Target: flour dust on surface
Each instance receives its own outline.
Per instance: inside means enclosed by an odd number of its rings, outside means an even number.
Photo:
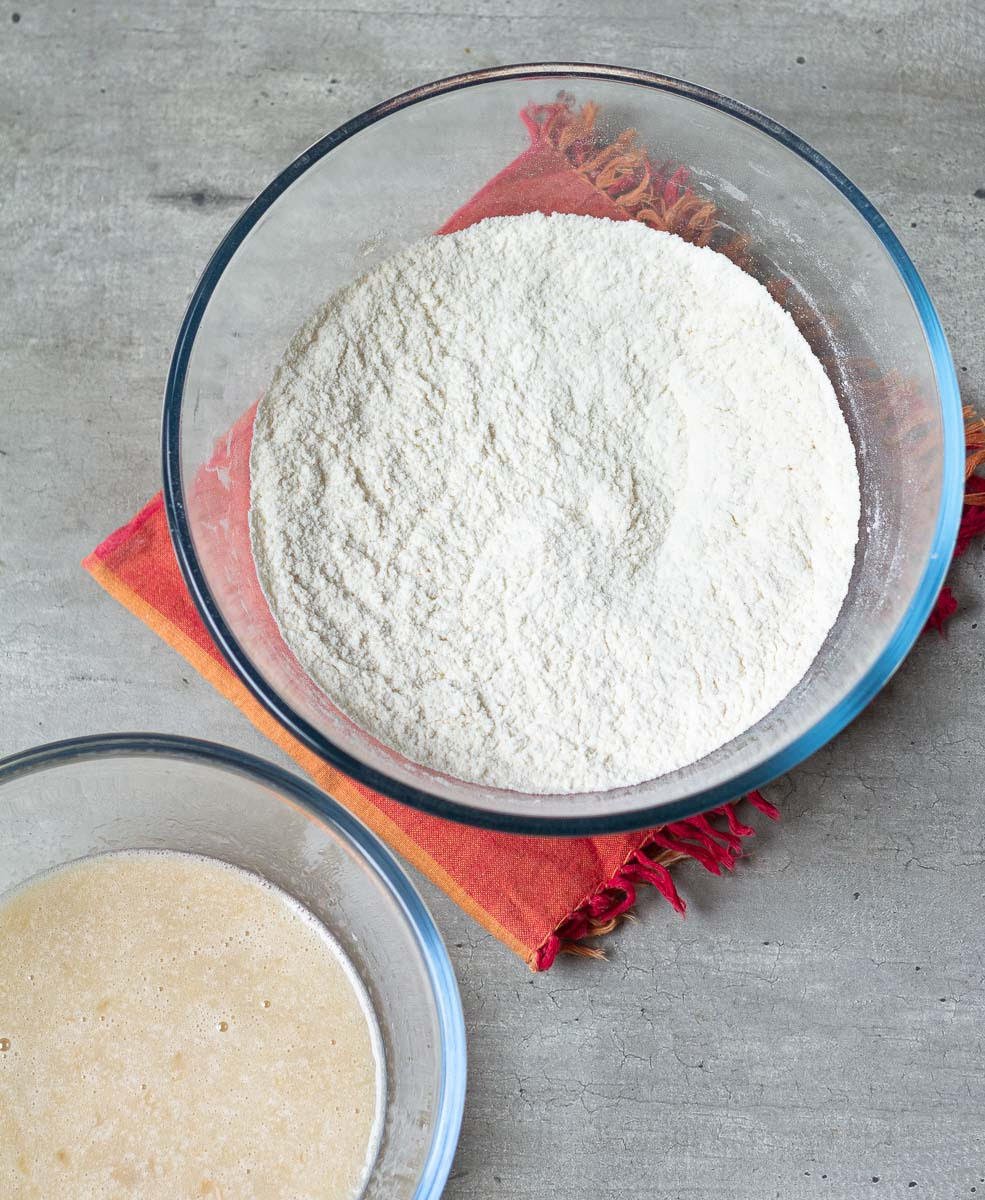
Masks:
[[[839,613],[853,567],[860,507],[854,448],[830,381],[794,323],[761,285],[721,255],[629,221],[533,214],[487,220],[464,231],[417,242],[332,297],[295,336],[258,408],[251,459],[251,532],[259,578],[285,640],[309,675],[355,723],[410,759],[468,781],[535,793],[599,790],[637,783],[693,762],[735,737],[770,711],[804,675]]]

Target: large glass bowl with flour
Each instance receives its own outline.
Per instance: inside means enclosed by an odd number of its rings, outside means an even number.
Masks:
[[[648,827],[708,809],[767,783],[818,749],[855,717],[893,674],[927,620],[951,556],[961,506],[964,427],[954,370],[936,312],[915,269],[891,230],[858,189],[810,146],[759,112],[695,85],[635,70],[572,64],[539,64],[482,71],[418,88],[372,109],[322,139],[281,173],[235,223],[206,268],[184,320],[169,375],[164,418],[164,488],[169,521],[181,568],[209,632],[247,688],[299,741],[350,776],[404,803],[456,820],[520,832],[571,835]],[[730,235],[746,272],[773,286],[822,357],[855,446],[861,493],[861,518],[853,574],[839,615],[804,677],[766,716],[719,748],[690,764],[632,786],[552,794],[471,783],[411,761],[352,721],[308,675],[286,644],[258,585],[250,548],[248,442],[253,413],[294,334],[333,293],[434,231],[528,145],[520,113],[560,99],[575,112],[597,105],[597,131],[603,145],[631,127],[653,161],[684,165],[695,197],[714,204],[718,227]]]

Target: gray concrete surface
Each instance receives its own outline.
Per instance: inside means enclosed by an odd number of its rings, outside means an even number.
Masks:
[[[985,10],[977,3],[874,0],[698,0],[670,5],[548,0],[265,0],[200,4],[6,1],[0,35],[0,753],[72,734],[137,726],[207,736],[274,756],[252,727],[80,572],[79,558],[157,489],[159,404],[173,336],[197,273],[232,217],[285,161],[344,118],[416,82],[482,65],[556,57],[624,63],[686,76],[762,107],[815,143],[858,181],[899,231],[940,306],[968,402],[985,402],[981,274],[985,220]],[[464,1130],[448,1197],[730,1197],[734,1200],[872,1196],[985,1197],[983,714],[982,550],[974,550],[955,573],[963,607],[946,642],[924,640],[877,703],[837,742],[771,790],[786,818],[725,883],[685,867],[680,878],[692,906],[685,922],[648,897],[639,921],[610,939],[608,964],[567,961],[537,978],[426,883],[424,887],[459,971],[470,1036],[470,1086]]]

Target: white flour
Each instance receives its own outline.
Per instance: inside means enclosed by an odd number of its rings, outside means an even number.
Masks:
[[[355,722],[406,757],[467,780],[532,792],[595,790],[636,783],[690,763],[736,736],[772,709],[803,676],[838,614],[852,570],[859,522],[859,485],[852,442],[827,376],[793,323],[762,287],[721,255],[635,223],[537,214],[488,220],[463,232],[419,242],[336,295],[294,339],[258,411],[252,453],[252,535],[259,577],[287,642],[310,675]]]

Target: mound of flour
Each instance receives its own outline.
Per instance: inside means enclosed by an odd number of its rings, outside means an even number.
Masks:
[[[311,676],[357,724],[411,759],[469,781],[539,793],[603,789],[642,781],[692,762],[736,736],[772,709],[803,676],[838,614],[853,566],[860,506],[854,449],[830,382],[793,322],[760,285],[721,255],[633,222],[536,214],[487,220],[462,232],[420,241],[335,295],[294,338],[257,413],[251,460],[251,529],[259,578],[286,641]]]

